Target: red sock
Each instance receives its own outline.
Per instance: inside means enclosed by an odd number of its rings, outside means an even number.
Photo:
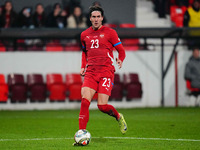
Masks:
[[[87,123],[89,119],[89,109],[90,103],[87,99],[83,98],[82,98],[80,111],[79,118],[79,129],[86,129]]]
[[[105,105],[98,105],[99,110],[105,113],[107,113],[107,114],[116,118],[116,120],[118,120],[120,116],[116,109],[111,105],[107,104],[103,104]]]

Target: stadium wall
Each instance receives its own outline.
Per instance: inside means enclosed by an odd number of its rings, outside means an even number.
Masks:
[[[45,79],[47,73],[61,73],[63,76],[68,73],[79,73],[80,68],[81,52],[7,52],[5,53],[0,53],[0,73],[2,73],[6,76],[10,73],[20,73],[24,74],[26,80],[26,75],[30,73],[42,73]],[[128,103],[124,98],[122,102],[110,102],[115,106],[120,108],[145,107],[159,107],[161,103],[161,51],[138,51],[136,52],[126,52],[127,57],[124,62],[123,68],[119,70],[116,66],[116,73],[119,73],[121,76],[125,73],[134,72],[139,74],[139,78],[142,84],[143,91],[143,95],[141,99],[129,101]],[[67,102],[61,103],[36,103],[32,104],[28,103],[22,104],[13,104],[9,103],[4,104],[0,104],[0,109],[63,109],[72,109],[80,107],[80,103],[65,101]],[[185,93],[186,92],[185,83],[183,75],[185,64],[189,57],[192,52],[184,51],[178,51],[178,67],[179,101],[179,106],[187,106],[188,98]],[[165,106],[175,106],[175,75],[174,60],[166,76],[165,81]],[[165,61],[165,66],[166,66],[172,51],[166,51],[164,59]],[[91,104],[91,108],[96,108],[96,102]],[[113,55],[117,56],[116,51]]]

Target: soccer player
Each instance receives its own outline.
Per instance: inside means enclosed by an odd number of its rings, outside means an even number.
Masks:
[[[98,6],[92,6],[89,13],[90,15],[90,20],[93,25],[81,33],[81,42],[83,50],[82,55],[82,62],[80,74],[84,76],[84,80],[81,91],[82,97],[80,112],[79,117],[79,129],[86,129],[87,123],[89,119],[89,109],[90,103],[93,97],[96,92],[98,93],[98,106],[99,110],[111,116],[115,117],[118,122],[120,127],[120,130],[124,135],[127,131],[127,125],[122,114],[118,113],[116,109],[111,105],[108,104],[109,97],[111,93],[112,88],[114,81],[114,75],[115,69],[113,65],[114,61],[113,56],[113,50],[115,47],[118,52],[118,58],[116,58],[116,62],[119,68],[122,68],[122,63],[125,58],[125,51],[119,38],[115,30],[108,27],[103,26],[102,24],[104,13],[102,8]]]

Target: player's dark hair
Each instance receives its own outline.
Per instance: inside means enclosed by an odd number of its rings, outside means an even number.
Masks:
[[[97,11],[101,12],[101,15],[104,16],[104,12],[102,8],[99,6],[91,6],[89,9],[89,15],[91,18],[91,14],[93,11]]]

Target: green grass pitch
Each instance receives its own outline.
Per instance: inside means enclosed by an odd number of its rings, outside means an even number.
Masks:
[[[72,146],[74,133],[78,130],[78,120],[79,110],[70,110],[28,111],[0,111],[0,149],[3,150],[71,150],[82,149],[93,150],[97,149],[101,150],[144,150],[196,150],[200,149],[200,108],[137,108],[133,109],[118,109],[124,116],[128,125],[128,132],[124,135],[121,134],[117,122],[114,118],[102,113],[98,110],[90,110],[90,119],[87,128],[87,130],[91,133],[92,137],[91,143],[87,146]]]

